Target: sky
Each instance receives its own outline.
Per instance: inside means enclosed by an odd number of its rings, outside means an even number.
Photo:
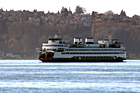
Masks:
[[[140,0],[0,0],[0,8],[3,8],[3,10],[21,10],[25,10],[34,11],[32,10],[37,9],[39,11],[43,11],[47,13],[48,11],[56,13],[62,9],[62,7],[70,8],[74,13],[76,6],[84,7],[86,9],[87,13],[92,13],[92,11],[97,11],[95,12],[103,13],[107,11],[111,10],[116,14],[120,14],[121,10],[124,10],[129,17],[130,15],[130,17],[136,14],[136,15],[140,15]]]

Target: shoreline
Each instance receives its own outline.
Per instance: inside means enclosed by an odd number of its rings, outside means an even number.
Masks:
[[[0,60],[38,60],[38,58],[0,58]],[[140,58],[128,58],[125,60],[140,60]]]
[[[0,60],[38,60],[38,58],[0,58]]]

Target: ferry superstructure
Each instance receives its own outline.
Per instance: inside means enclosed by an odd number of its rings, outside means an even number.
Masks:
[[[83,43],[81,38],[74,38],[74,42],[72,43],[69,42],[65,40],[62,40],[62,38],[58,38],[59,37],[55,38],[50,38],[49,37],[48,42],[44,42],[42,45],[42,50],[39,51],[39,60],[41,60],[43,62],[121,62],[126,59],[126,53],[125,49],[121,43],[116,40],[118,39],[107,39],[100,41],[99,41],[95,43],[93,38],[85,38],[85,43],[84,41]]]

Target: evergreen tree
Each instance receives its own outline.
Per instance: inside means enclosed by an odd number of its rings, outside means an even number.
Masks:
[[[61,13],[63,16],[67,16],[68,14],[68,9],[63,7],[62,6]]]
[[[76,6],[75,12],[79,14],[82,13],[84,13],[83,8],[79,6]]]
[[[120,14],[121,17],[126,17],[126,15],[125,11],[122,10]]]
[[[96,17],[95,13],[97,12],[93,11],[92,10],[92,15],[91,15],[93,19]]]

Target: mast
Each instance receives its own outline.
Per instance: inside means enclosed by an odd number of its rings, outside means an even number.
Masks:
[[[54,38],[61,38],[60,34],[59,36],[59,31],[57,29],[56,35],[55,33]]]
[[[111,36],[110,31],[108,31],[106,35],[106,36],[110,41],[112,38],[112,34]]]

